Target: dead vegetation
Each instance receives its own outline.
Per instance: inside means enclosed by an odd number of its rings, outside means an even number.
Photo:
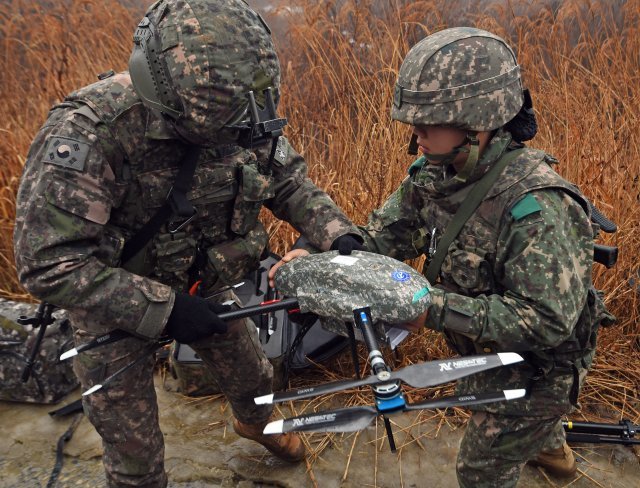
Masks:
[[[640,299],[638,254],[640,250],[640,121],[640,1],[570,0],[545,4],[523,1],[405,1],[377,2],[364,0],[326,1],[293,0],[270,14],[273,21],[288,28],[276,37],[281,58],[283,86],[282,112],[289,120],[288,135],[297,149],[308,159],[311,177],[326,190],[355,222],[364,223],[369,212],[380,205],[401,180],[412,159],[406,155],[409,128],[390,121],[389,114],[393,85],[402,58],[414,42],[439,28],[467,24],[491,30],[511,41],[524,68],[525,82],[532,92],[541,131],[531,143],[559,158],[561,174],[578,184],[590,199],[618,225],[618,233],[600,238],[600,242],[620,247],[619,263],[611,270],[595,265],[596,286],[605,290],[608,304],[619,324],[602,332],[596,362],[582,394],[582,416],[591,420],[627,417],[638,423],[640,411],[637,394],[640,384]],[[30,143],[52,104],[69,92],[95,80],[95,74],[110,69],[125,70],[133,31],[142,11],[128,10],[115,0],[71,0],[41,8],[26,0],[11,0],[0,4],[0,131],[4,142],[0,147],[0,295],[16,299],[27,297],[14,276],[12,248],[12,228],[17,184]],[[451,355],[440,337],[426,330],[403,343],[395,367]],[[348,353],[331,365],[292,379],[293,386],[350,376],[352,372]],[[290,227],[267,216],[274,251],[283,253],[297,236]],[[407,391],[410,402],[448,393],[451,385],[419,391]],[[370,403],[369,392],[351,392],[339,396],[340,405]],[[464,409],[435,413],[444,422],[464,420]],[[329,444],[332,436],[309,436],[318,453]],[[326,407],[327,398],[298,405],[300,411]]]

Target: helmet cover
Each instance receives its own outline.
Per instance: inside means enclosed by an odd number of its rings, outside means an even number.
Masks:
[[[267,25],[243,0],[232,0],[221,2],[210,0],[161,0],[152,5],[139,25],[134,36],[134,48],[128,65],[134,88],[147,107],[158,110],[173,121],[178,132],[191,142],[204,145],[216,144],[223,128],[240,120],[247,114],[248,91],[254,91],[259,103],[264,101],[260,98],[264,88],[273,87],[277,97],[280,79],[279,61]]]
[[[523,92],[519,67],[514,53],[502,38],[484,30],[468,27],[459,27],[442,30],[425,38],[411,49],[405,58],[399,71],[391,113],[392,118],[411,125],[445,125],[473,131],[490,131],[501,127],[517,115],[523,103]]]

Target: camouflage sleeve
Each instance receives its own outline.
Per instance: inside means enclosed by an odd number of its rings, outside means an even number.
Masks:
[[[71,108],[60,108],[55,110],[32,144],[25,166],[18,193],[14,237],[14,244],[18,277],[25,288],[36,297],[68,310],[79,317],[88,317],[91,323],[107,329],[120,328],[148,337],[157,337],[163,328],[173,304],[174,296],[169,287],[109,265],[97,257],[112,207],[116,206],[126,190],[126,186],[117,182],[106,152],[108,145],[98,142],[102,127]]]
[[[367,225],[360,227],[361,234],[364,238],[364,243],[368,250],[402,260],[412,259],[422,254],[426,242],[423,228],[418,213],[419,206],[412,202],[411,185],[409,178],[403,181],[401,185],[385,202],[381,208],[375,210],[370,214]]]
[[[433,289],[433,304],[429,311],[426,327],[439,330],[445,328],[464,335],[479,343],[493,342],[502,350],[539,350],[555,347],[567,339],[573,331],[586,300],[591,278],[593,248],[592,233],[588,217],[577,202],[560,190],[543,190],[530,193],[540,209],[518,220],[511,217],[499,236],[495,275],[496,279],[504,290],[504,294],[482,295],[474,298]]]
[[[285,137],[279,137],[273,166],[274,186],[275,196],[264,204],[273,212],[275,216],[290,223],[314,246],[324,251],[328,250],[335,239],[343,234],[350,234],[359,235],[358,230],[326,193],[321,190],[308,178],[306,162],[291,146]]]

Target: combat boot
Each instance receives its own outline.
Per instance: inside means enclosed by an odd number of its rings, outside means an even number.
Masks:
[[[576,462],[573,453],[565,441],[562,447],[549,451],[543,451],[539,453],[537,457],[529,462],[530,465],[539,466],[546,470],[548,473],[557,477],[566,478],[574,476],[577,470]]]
[[[300,436],[294,433],[268,434],[263,434],[264,428],[269,421],[266,421],[259,424],[246,424],[234,419],[233,422],[233,430],[240,436],[255,441],[262,445],[272,453],[279,458],[289,462],[296,462],[302,460],[305,455],[305,447]]]

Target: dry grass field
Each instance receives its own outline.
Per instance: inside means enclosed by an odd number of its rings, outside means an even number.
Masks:
[[[589,419],[623,416],[639,422],[640,410],[637,395],[640,384],[640,292],[639,283],[640,225],[640,1],[572,0],[541,3],[521,0],[503,1],[326,1],[294,0],[268,13],[272,21],[288,27],[276,37],[282,64],[284,94],[280,111],[290,120],[286,133],[308,160],[312,178],[358,223],[364,223],[369,212],[378,206],[400,182],[412,160],[406,153],[410,129],[389,120],[393,84],[403,56],[415,41],[440,28],[465,24],[485,28],[505,37],[514,47],[524,71],[525,82],[532,92],[540,130],[531,145],[553,154],[561,162],[559,172],[577,184],[599,208],[619,225],[617,234],[603,236],[600,242],[620,247],[620,259],[612,270],[595,264],[596,285],[606,291],[607,303],[620,322],[602,333],[596,364],[582,395],[583,413]],[[142,11],[111,0],[68,0],[42,9],[25,0],[10,0],[0,3],[0,133],[4,142],[0,147],[0,295],[11,298],[26,298],[13,270],[12,233],[16,188],[32,137],[45,119],[49,107],[71,90],[94,81],[97,72],[126,69],[133,31]],[[426,330],[403,344],[398,366],[451,354],[440,339]],[[293,229],[266,216],[275,252],[283,252],[296,237]],[[444,393],[442,389],[409,392],[413,400]],[[350,371],[348,364],[321,372],[322,378]],[[454,411],[454,417],[464,417],[463,411]],[[359,402],[357,394],[347,401]]]

